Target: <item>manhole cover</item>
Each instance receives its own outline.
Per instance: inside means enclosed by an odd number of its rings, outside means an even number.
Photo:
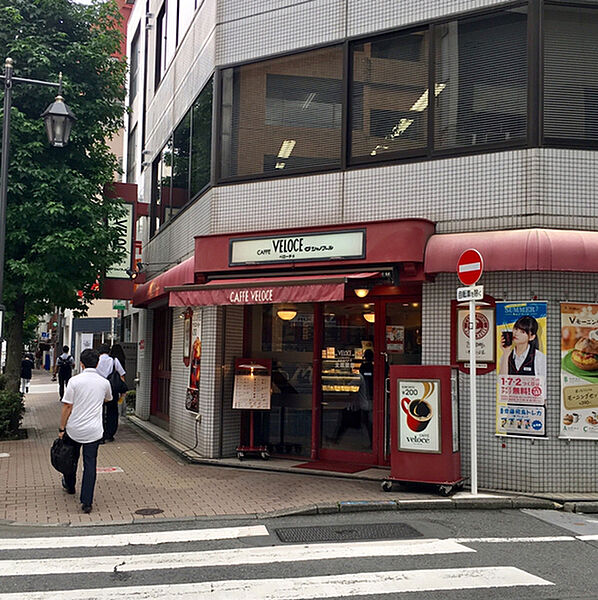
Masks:
[[[409,525],[398,523],[382,523],[378,524],[364,524],[286,528],[274,529],[281,542],[299,543],[310,542],[330,542],[361,540],[388,539],[406,539],[424,537],[421,533]]]
[[[152,515],[159,514],[165,512],[161,509],[157,508],[143,508],[135,511],[135,514],[144,515]]]

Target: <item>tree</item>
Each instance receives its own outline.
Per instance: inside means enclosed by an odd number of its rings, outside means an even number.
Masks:
[[[18,390],[23,340],[23,323],[28,316],[45,314],[55,306],[84,312],[94,297],[98,277],[120,258],[121,252],[117,246],[118,231],[106,225],[123,214],[120,200],[108,198],[103,192],[104,185],[112,180],[118,166],[106,143],[121,127],[124,111],[126,61],[118,55],[122,36],[118,28],[120,17],[116,3],[95,1],[90,7],[76,4],[71,0],[0,0],[0,46],[5,56],[14,59],[14,76],[53,82],[63,73],[63,97],[77,117],[68,147],[62,148],[49,147],[40,115],[56,94],[53,88],[17,83],[13,87],[13,95],[6,233],[4,303],[6,307],[5,334],[7,341],[7,390]]]

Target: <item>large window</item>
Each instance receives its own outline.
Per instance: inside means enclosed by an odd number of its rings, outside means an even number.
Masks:
[[[131,45],[129,84],[129,105],[132,106],[137,94],[139,83],[140,59],[140,33],[138,28],[134,35]]]
[[[178,213],[185,205],[210,182],[211,163],[212,92],[213,85],[211,80],[202,91],[194,103],[173,132],[153,166],[151,235]]]
[[[435,149],[448,149],[513,141],[526,137],[527,113],[527,17],[525,7],[478,18],[456,21],[436,27],[435,133],[434,138]]]
[[[588,140],[598,141],[598,10],[592,9],[567,7],[547,6],[545,11],[544,28],[544,138],[556,138],[581,141]]]
[[[221,176],[228,177],[280,173],[301,169],[340,167],[343,89],[342,47],[331,47],[223,71],[222,94],[222,143]]]
[[[424,30],[411,33],[397,35],[379,40],[357,44],[352,47],[352,85],[351,89],[352,133],[351,157],[377,156],[398,152],[426,149],[427,145],[428,71],[428,31]]]

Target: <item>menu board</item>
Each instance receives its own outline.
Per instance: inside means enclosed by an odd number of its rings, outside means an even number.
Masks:
[[[237,359],[235,370],[232,409],[260,410],[269,410],[271,407],[271,371],[269,366],[245,359]]]

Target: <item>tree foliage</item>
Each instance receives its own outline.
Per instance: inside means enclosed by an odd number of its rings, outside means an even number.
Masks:
[[[57,149],[49,146],[40,115],[54,99],[56,88],[15,82],[13,86],[13,105],[11,116],[4,296],[7,318],[9,388],[16,389],[22,346],[22,324],[26,315],[40,315],[56,306],[84,311],[94,296],[95,281],[121,255],[117,245],[118,231],[105,225],[122,214],[121,201],[103,196],[103,186],[111,181],[118,165],[106,142],[121,128],[124,112],[126,62],[118,54],[121,42],[120,16],[115,2],[97,2],[90,6],[76,4],[70,0],[0,0],[0,45],[5,56],[14,60],[14,76],[57,83],[59,74],[63,72],[63,98],[77,117],[68,146]]]

